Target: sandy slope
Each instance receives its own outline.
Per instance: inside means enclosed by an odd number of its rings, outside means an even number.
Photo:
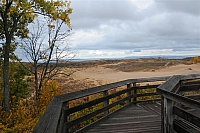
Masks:
[[[200,64],[186,65],[181,64],[175,66],[165,67],[161,69],[145,72],[125,72],[119,71],[112,69],[107,68],[100,66],[93,67],[81,69],[81,70],[76,72],[73,76],[75,79],[79,79],[86,80],[84,79],[91,80],[99,80],[103,82],[104,83],[109,83],[117,81],[119,81],[132,78],[141,78],[154,77],[165,76],[180,75],[195,74],[199,73],[200,75]]]

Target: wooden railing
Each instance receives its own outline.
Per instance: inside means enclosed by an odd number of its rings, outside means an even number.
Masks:
[[[193,74],[195,75],[180,76],[182,75],[177,76],[173,76],[170,78],[163,84],[158,87],[157,90],[158,93],[161,94],[162,100],[161,99],[162,126],[162,133],[172,133],[175,131],[179,133],[200,133],[200,117],[199,113],[200,109],[200,102],[195,99],[200,99],[200,79],[200,75],[197,75]],[[188,95],[186,94],[192,91],[196,91],[194,94],[196,95]],[[195,111],[198,112],[198,113],[195,113]]]
[[[33,133],[53,133],[76,132],[81,132],[85,130],[89,127],[96,124],[99,121],[108,118],[108,116],[121,109],[131,104],[135,104],[141,102],[150,102],[160,100],[160,98],[156,92],[156,88],[162,83],[157,81],[166,81],[169,77],[155,77],[152,78],[131,79],[110,84],[92,88],[62,95],[54,97],[34,129]],[[71,105],[78,101],[82,104],[76,105]],[[74,117],[78,114],[80,116]]]

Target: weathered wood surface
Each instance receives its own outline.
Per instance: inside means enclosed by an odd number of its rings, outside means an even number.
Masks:
[[[84,132],[86,133],[161,133],[161,125],[160,108],[160,104],[156,103],[151,103],[153,104],[148,103],[146,104],[140,104],[129,106],[123,109],[115,114],[111,116],[106,120],[103,121],[94,127],[93,127],[88,130]]]
[[[196,74],[192,74],[188,75],[176,75],[176,77],[180,78],[182,80],[187,80],[200,79],[200,73]]]
[[[180,133],[200,133],[200,108],[192,108],[183,106],[181,107],[174,106],[173,109],[174,115],[178,116],[180,118],[178,119],[174,119],[173,123],[174,127],[174,130]]]
[[[194,116],[194,111],[192,110],[187,111],[179,107],[175,106],[174,105],[173,110],[174,114],[186,120],[191,123],[195,124],[196,126],[200,127],[200,117],[199,117],[195,115]]]
[[[162,121],[162,132],[165,133],[173,133],[174,131],[175,130],[182,133],[182,132],[186,133],[193,132],[200,132],[200,130],[196,130],[195,126],[199,126],[200,121],[198,116],[192,114],[186,111],[174,106],[175,104],[179,106],[183,106],[194,109],[196,112],[196,109],[200,108],[200,103],[199,101],[195,99],[191,99],[181,95],[185,94],[184,93],[184,91],[190,91],[199,90],[200,85],[198,83],[196,79],[200,79],[200,75],[195,74],[197,75],[186,75],[188,76],[177,75],[170,78],[164,83],[158,87],[157,88],[157,92],[162,95],[162,109],[161,113]],[[175,115],[179,117],[184,120],[177,119],[174,117]],[[182,125],[177,122],[182,122],[184,126],[180,126]],[[195,84],[191,83],[194,81],[191,80],[195,80]],[[190,126],[192,125],[187,122],[194,124],[194,126]],[[192,98],[197,98],[196,96]]]
[[[180,91],[193,91],[200,90],[200,83],[198,84],[194,84],[182,86],[180,89]]]
[[[178,86],[180,82],[180,79],[178,77],[174,76],[173,76],[169,78],[166,82],[162,84],[158,87],[158,91],[157,92],[163,91],[172,92],[176,92],[179,88],[181,86]]]
[[[51,102],[48,106],[46,110],[47,110],[42,116],[33,131],[33,133],[54,133],[58,132],[59,128],[63,128],[59,126],[59,122],[61,115],[62,107],[62,103],[59,98],[55,97],[54,97]],[[46,128],[47,127],[49,128]]]
[[[197,127],[195,127],[186,121],[178,119],[174,120],[174,129],[175,131],[173,132],[178,133],[176,132],[181,133],[200,133],[200,129]]]
[[[200,95],[196,94],[194,95],[186,95],[186,97],[193,99],[200,102]]]
[[[83,117],[81,117],[66,123],[66,127],[68,128],[73,126],[75,122],[76,123],[79,123],[90,118],[99,114],[117,105],[120,103],[121,103],[131,98],[130,96],[128,97],[127,97],[123,99],[118,100],[118,101],[108,105],[108,106],[102,108],[98,110],[88,114]]]

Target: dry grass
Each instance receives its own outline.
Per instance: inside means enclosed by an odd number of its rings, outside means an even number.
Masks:
[[[106,65],[107,68],[115,69],[121,71],[126,72],[143,71],[156,71],[154,70],[159,69],[167,66],[171,66],[184,63],[184,64],[187,63],[187,62],[183,60],[179,60],[173,61],[175,60],[161,59],[137,59],[133,60],[131,60],[124,62],[123,60],[122,63],[119,63],[115,65]]]

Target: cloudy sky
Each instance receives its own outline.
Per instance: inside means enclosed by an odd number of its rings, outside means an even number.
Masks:
[[[71,48],[78,51],[77,58],[107,58],[132,56],[157,55],[200,55],[200,0],[71,0],[71,7],[73,8],[73,12],[70,17],[73,30],[73,33],[70,37]]]

